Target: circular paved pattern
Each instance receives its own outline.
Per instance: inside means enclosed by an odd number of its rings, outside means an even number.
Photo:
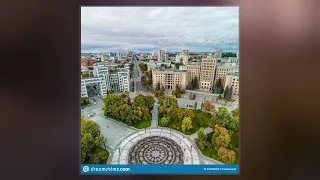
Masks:
[[[128,156],[128,164],[182,164],[185,162],[183,161],[184,157],[183,152],[181,148],[176,142],[169,138],[161,136],[151,136],[140,140],[134,145],[133,145],[129,151]]]

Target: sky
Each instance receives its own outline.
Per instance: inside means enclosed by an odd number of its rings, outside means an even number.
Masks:
[[[237,51],[239,48],[239,7],[81,7],[81,53],[88,53],[121,52],[133,51],[138,52],[155,52],[161,49],[167,52],[178,52],[182,49],[189,49],[190,52],[214,52],[218,47],[224,51],[231,50]]]

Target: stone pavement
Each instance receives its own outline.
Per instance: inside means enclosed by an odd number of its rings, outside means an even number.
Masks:
[[[194,143],[190,142],[190,140],[184,136],[179,132],[172,130],[171,131],[166,128],[152,128],[144,130],[134,133],[129,136],[123,141],[118,145],[112,156],[112,158],[109,163],[112,164],[128,164],[128,154],[132,146],[134,145],[142,139],[152,136],[162,136],[168,138],[169,138],[175,142],[178,146],[180,146],[183,151],[183,160],[184,164],[201,164],[204,162],[200,162],[199,156],[198,154],[197,147],[195,147]],[[166,148],[169,150],[166,150],[168,154],[173,153],[168,149],[170,148]],[[143,156],[143,152],[139,152],[139,155]]]
[[[158,126],[158,109],[159,105],[156,103],[155,102],[152,112],[152,119],[151,128],[159,127]]]
[[[127,136],[137,131],[132,128],[130,128],[114,121],[110,120],[100,116],[95,116],[90,118],[88,118],[94,121],[100,126],[102,135],[107,138],[107,140],[106,145],[108,150],[114,150],[116,145],[120,142],[124,140]]]

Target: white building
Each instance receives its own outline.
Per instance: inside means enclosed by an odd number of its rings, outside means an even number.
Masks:
[[[181,63],[185,65],[189,63],[188,62],[189,56],[185,55],[177,55],[176,58],[176,63]]]
[[[127,68],[122,68],[109,71],[109,68],[107,64],[103,63],[95,63],[93,66],[93,73],[94,77],[81,78],[81,97],[88,97],[87,90],[87,85],[89,85],[98,84],[100,88],[99,89],[99,93],[103,96],[104,96],[108,93],[107,92],[112,90],[114,91],[129,92],[130,86],[129,81],[130,83],[130,70],[126,67]]]
[[[125,92],[130,92],[130,70],[126,68],[121,68],[119,72],[118,73],[118,79],[119,83],[118,81],[119,86],[118,86],[120,91]]]
[[[165,60],[164,51],[165,50],[160,50],[158,54],[158,62],[161,62]]]

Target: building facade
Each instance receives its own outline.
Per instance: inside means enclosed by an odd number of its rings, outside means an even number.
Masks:
[[[190,71],[190,80],[195,78],[196,76],[199,82],[200,78],[200,64],[193,63],[195,64],[188,64],[186,65],[186,69],[189,73]]]
[[[165,57],[164,50],[160,50],[158,54],[158,62],[161,62],[165,60]]]
[[[228,85],[229,88],[233,87],[232,88],[232,98],[237,99],[239,98],[239,73],[230,73],[230,74],[226,76],[226,82],[225,80],[224,91]]]
[[[87,85],[89,85],[98,84],[100,88],[99,90],[99,94],[103,96],[107,94],[107,92],[114,91],[129,92],[130,90],[130,70],[127,68],[122,68],[110,71],[109,70],[108,64],[104,63],[95,63],[93,67],[93,73],[94,77],[81,78],[81,97],[88,97],[87,90]]]
[[[207,57],[203,57],[201,60],[200,67],[200,81],[199,85],[200,90],[207,91],[211,91],[213,87],[214,83],[215,70],[216,68],[217,59],[216,57],[208,56]]]
[[[221,78],[221,82],[223,87],[224,87],[225,79],[226,81],[226,76],[230,73],[236,73],[238,68],[240,67],[236,66],[219,66],[218,64],[215,74],[215,83],[217,82],[219,78]],[[215,87],[215,84],[214,85]]]
[[[161,87],[163,86],[166,89],[172,90],[176,90],[176,85],[181,85],[179,86],[183,89],[185,89],[188,82],[187,80],[188,76],[188,72],[186,71],[171,70],[167,70],[163,71],[158,69],[154,69],[152,72],[152,76],[153,88],[157,88],[156,87],[159,82]]]

